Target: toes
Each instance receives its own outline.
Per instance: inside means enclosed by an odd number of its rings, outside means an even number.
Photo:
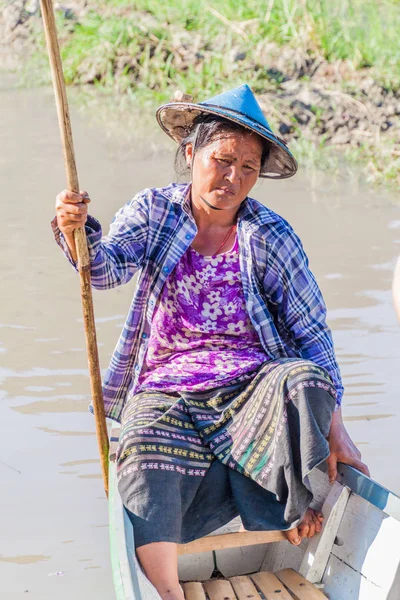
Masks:
[[[301,542],[301,538],[299,534],[298,528],[297,527],[295,528],[284,532],[288,541],[292,544],[296,546],[300,544]]]
[[[310,526],[309,522],[305,523],[303,522],[298,527],[301,538],[307,538],[310,530]]]
[[[298,527],[291,530],[284,532],[289,542],[296,546],[301,543],[301,539],[306,538],[311,538],[322,530],[323,516],[320,512],[316,512],[311,509],[307,509],[302,521],[298,526]]]
[[[312,521],[315,527],[315,531],[319,533],[322,529],[323,516],[319,513],[317,513],[313,512]]]
[[[309,529],[307,537],[310,538],[311,538],[315,535],[316,531],[316,525],[314,521],[312,520],[311,520],[309,525]]]

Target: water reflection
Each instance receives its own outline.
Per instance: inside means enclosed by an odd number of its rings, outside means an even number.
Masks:
[[[347,407],[356,406],[360,407],[363,406],[367,406],[376,405],[379,403],[377,402],[368,402],[350,403],[348,402],[346,403]]]
[[[79,396],[70,394],[72,395],[58,396],[60,397],[54,396],[50,398],[33,402],[27,404],[12,406],[11,409],[23,414],[41,415],[47,413],[66,413],[85,412],[88,410],[89,400],[87,396]],[[27,398],[22,397],[16,397],[15,400],[19,401]]]
[[[92,431],[65,431],[53,429],[46,427],[35,427],[40,431],[42,431],[46,433],[55,434],[61,436],[70,436],[75,437],[90,436],[94,436],[96,432]]]
[[[396,415],[392,414],[375,414],[373,415],[368,415],[348,416],[344,416],[344,420],[345,422],[356,421],[371,421],[379,419],[383,419],[393,417]]]
[[[82,465],[93,464],[98,464],[98,458],[94,459],[88,459],[73,461],[68,462],[59,464],[61,467],[65,467]]]
[[[11,563],[20,565],[35,564],[39,562],[51,560],[51,556],[39,555],[22,555],[20,556],[8,557],[0,556],[0,562],[7,563]]]

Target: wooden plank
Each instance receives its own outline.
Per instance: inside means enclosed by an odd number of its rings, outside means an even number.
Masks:
[[[311,538],[307,547],[299,572],[303,576],[309,581],[313,583],[317,583],[321,581],[343,516],[350,494],[349,488],[343,486],[339,483],[335,481],[323,505],[322,512],[324,516],[324,520],[322,532]]]
[[[214,557],[212,552],[188,555],[188,554],[179,556],[178,563],[178,573],[180,581],[204,581],[209,580],[215,568],[214,563]]]
[[[311,583],[309,582],[300,575],[291,569],[284,569],[277,572],[276,575],[280,581],[282,581],[295,600],[327,600],[327,597]]]
[[[287,539],[282,531],[272,531],[250,532],[245,531],[241,532],[212,536],[207,536],[189,543],[178,545],[178,555],[213,551],[214,550],[221,550],[225,548],[230,548],[269,543]]]
[[[238,576],[229,578],[235,593],[238,600],[262,600],[254,584],[248,576]]]
[[[256,586],[262,593],[267,600],[293,600],[293,597],[289,593],[284,586],[280,581],[273,573],[265,572],[259,572],[251,575],[251,577]]]
[[[189,582],[181,584],[182,586],[186,600],[206,600],[206,596],[204,592],[202,584],[198,582]]]
[[[226,580],[221,579],[219,580],[212,580],[204,582],[203,586],[210,600],[236,600],[236,597],[234,591],[230,582]]]

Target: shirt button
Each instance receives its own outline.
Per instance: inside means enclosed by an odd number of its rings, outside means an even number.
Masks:
[[[148,333],[142,333],[142,338],[145,339],[148,337],[147,334]]]
[[[162,270],[164,273],[168,273],[169,271],[169,267],[165,266],[165,268],[164,266]]]
[[[189,240],[193,237],[189,234],[186,234],[185,236],[186,240]]]

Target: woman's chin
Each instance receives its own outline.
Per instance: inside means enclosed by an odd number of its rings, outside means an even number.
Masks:
[[[236,195],[228,193],[220,192],[222,193],[215,193],[209,196],[205,196],[205,200],[210,204],[220,209],[231,209],[235,207],[240,205],[241,202]]]

